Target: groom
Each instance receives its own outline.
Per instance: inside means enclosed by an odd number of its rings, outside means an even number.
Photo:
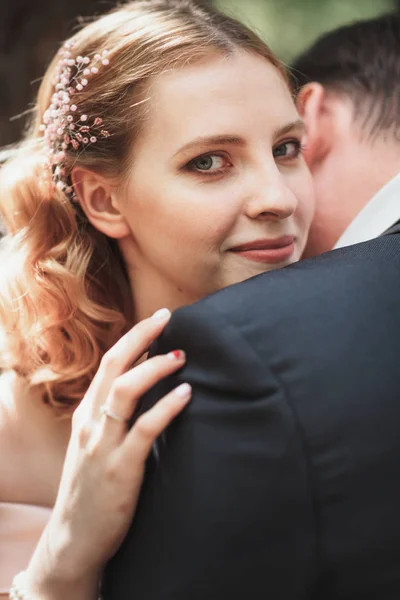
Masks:
[[[178,347],[187,350],[188,363],[179,375],[154,389],[153,402],[181,381],[189,381],[195,388],[192,403],[159,443],[134,523],[123,546],[111,564],[105,579],[105,600],[393,600],[400,595],[400,236],[399,232],[372,241],[334,251],[287,268],[262,275],[222,291],[194,305],[177,310],[155,350],[161,354]]]
[[[293,63],[292,70],[297,86],[301,88],[298,94],[298,108],[307,128],[304,153],[314,179],[317,195],[317,206],[306,249],[306,256],[313,256],[336,247],[341,247],[371,239],[400,224],[400,14],[393,13],[374,19],[357,22],[337,29],[322,36]]]
[[[393,600],[400,595],[400,237],[396,227],[375,240],[347,247],[275,272],[262,275],[222,291],[194,305],[177,311],[154,350],[161,354],[178,347],[187,350],[188,363],[177,376],[160,384],[145,400],[150,404],[183,380],[193,384],[193,400],[182,416],[171,426],[154,450],[136,519],[122,547],[105,574],[104,600]]]
[[[104,600],[393,600],[400,595],[400,236],[398,232],[368,242],[340,249],[228,288],[196,304],[177,311],[155,349],[159,353],[183,347],[188,355],[187,365],[178,376],[159,385],[147,400],[154,401],[180,382],[189,381],[195,390],[191,404],[170,428],[156,448],[133,527],[105,575]]]

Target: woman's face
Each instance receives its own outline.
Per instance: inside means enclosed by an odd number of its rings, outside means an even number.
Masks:
[[[257,55],[242,51],[230,57],[213,56],[209,60],[161,75],[154,82],[149,92],[148,121],[134,146],[132,164],[122,206],[131,234],[120,242],[127,263],[134,294],[158,295],[161,303],[173,308],[195,301],[217,290],[263,272],[279,268],[299,260],[305,245],[314,205],[311,178],[301,153],[302,125],[287,86],[277,70],[268,61]]]

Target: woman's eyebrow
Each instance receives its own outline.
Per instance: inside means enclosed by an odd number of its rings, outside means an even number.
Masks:
[[[209,136],[202,136],[198,137],[181,147],[173,156],[174,157],[183,152],[188,151],[195,147],[202,145],[232,145],[240,147],[246,147],[246,141],[239,136],[234,135],[224,134],[225,135]],[[289,123],[282,127],[275,130],[273,137],[279,137],[295,129],[304,132],[305,128],[304,122],[300,119],[299,119]]]
[[[277,128],[274,132],[274,136],[272,137],[279,137],[288,133],[294,130],[298,130],[301,134],[305,132],[305,126],[304,122],[300,119],[298,119],[280,128]]]
[[[220,144],[227,145],[233,145],[241,147],[245,147],[246,143],[244,139],[240,137],[232,135],[219,135],[217,136],[201,136],[196,138],[190,142],[181,147],[174,155],[174,158],[176,155],[200,145],[216,145]]]

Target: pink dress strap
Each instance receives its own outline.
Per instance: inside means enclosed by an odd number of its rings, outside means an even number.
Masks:
[[[14,575],[26,568],[36,545],[48,521],[51,514],[51,508],[19,503],[14,503],[0,502],[0,600],[8,598],[8,594]]]

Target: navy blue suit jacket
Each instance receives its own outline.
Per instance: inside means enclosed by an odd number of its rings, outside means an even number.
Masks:
[[[394,234],[318,257],[228,288],[196,304],[177,311],[154,349],[161,354],[175,348],[185,348],[189,359],[184,369],[152,390],[144,402],[150,404],[180,382],[189,380],[194,390],[193,401],[157,444],[157,456],[152,458],[136,518],[126,540],[105,574],[105,600],[399,600],[400,590],[400,235]]]

